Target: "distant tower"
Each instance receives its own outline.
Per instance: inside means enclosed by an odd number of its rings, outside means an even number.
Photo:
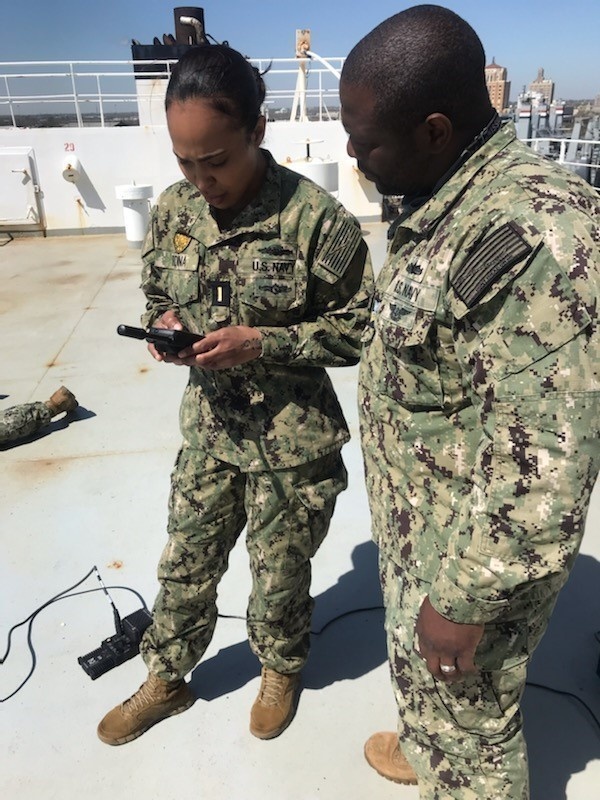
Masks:
[[[552,103],[554,92],[554,82],[551,80],[544,77],[544,69],[540,67],[538,70],[537,78],[529,86],[529,91],[532,93],[540,93],[547,104]]]
[[[492,63],[485,67],[485,77],[488,91],[491,103],[498,113],[502,114],[504,110],[508,108],[510,87],[510,81],[507,81],[507,69],[495,63],[495,59],[492,59]]]

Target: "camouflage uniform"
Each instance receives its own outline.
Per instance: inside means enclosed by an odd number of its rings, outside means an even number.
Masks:
[[[298,672],[307,658],[312,599],[310,595],[310,560],[325,536],[338,494],[346,487],[347,475],[339,451],[350,435],[326,368],[357,363],[372,294],[372,270],[359,225],[333,198],[310,181],[276,164],[267,152],[268,168],[260,195],[236,217],[233,228],[220,231],[200,193],[186,180],[171,186],[158,198],[143,251],[143,287],[148,302],[142,322],[147,325],[172,308],[187,330],[204,333],[231,325],[248,325],[262,331],[262,357],[234,368],[213,371],[192,367],[180,410],[180,424],[184,440],[172,476],[167,544],[158,567],[161,588],[154,607],[154,622],[142,641],[142,651],[150,671],[165,679],[180,678],[193,668],[210,642],[216,619],[216,591],[232,547],[245,525],[253,584],[246,618],[250,645],[264,666],[282,673]]]
[[[418,774],[422,799],[514,800],[528,797],[527,761],[519,708],[528,660],[543,633],[556,598],[576,557],[600,460],[598,407],[600,348],[597,330],[600,261],[597,194],[577,177],[540,158],[516,139],[513,124],[506,124],[481,147],[420,208],[400,220],[392,235],[387,261],[376,283],[374,310],[360,369],[361,428],[375,539],[379,542],[390,663],[400,715],[399,734],[403,751]],[[486,625],[477,653],[478,675],[456,684],[435,681],[415,651],[414,630],[421,602],[427,594],[437,611],[454,622]]]
[[[0,413],[0,444],[11,442],[31,435],[51,422],[53,413],[45,402],[33,402],[10,407]]]

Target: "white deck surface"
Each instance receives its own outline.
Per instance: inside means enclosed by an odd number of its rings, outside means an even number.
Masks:
[[[96,564],[108,587],[126,587],[139,592],[151,607],[157,587],[154,570],[164,542],[169,475],[179,443],[177,413],[187,369],[154,363],[142,343],[116,337],[117,323],[138,324],[143,301],[139,286],[139,258],[121,235],[6,240],[0,233],[2,371],[0,407],[47,398],[61,383],[73,390],[81,405],[72,419],[56,421],[31,441],[3,448],[0,493],[0,655],[10,627],[80,579]],[[15,696],[0,705],[0,797],[23,800],[123,800],[135,797],[158,800],[418,800],[417,788],[397,786],[377,776],[362,758],[363,741],[374,731],[395,729],[395,707],[388,676],[381,609],[346,615],[315,637],[296,716],[288,731],[273,741],[261,741],[248,734],[249,711],[259,684],[259,667],[247,644],[242,619],[220,619],[209,651],[190,679],[199,699],[189,711],[157,725],[138,740],[120,747],[108,747],[98,740],[94,729],[105,712],[134,691],[146,676],[139,656],[92,682],[76,661],[114,632],[110,606],[101,591],[55,602],[36,617],[31,635],[37,664],[31,678]],[[315,631],[342,613],[381,605],[360,460],[355,402],[356,368],[331,372],[354,436],[343,451],[350,475],[350,487],[340,498],[329,536],[314,561]],[[596,674],[600,646],[593,634],[600,629],[600,496],[597,488],[581,555],[530,671],[530,680],[579,696],[600,720],[600,678]],[[580,703],[566,696],[531,687],[526,690],[524,708],[532,774],[532,800],[597,800],[600,796],[600,729]],[[250,585],[243,537],[234,551],[219,593],[219,612],[243,617]],[[26,676],[32,664],[24,627],[14,633],[10,655],[0,670],[0,697],[8,696]],[[385,245],[385,225],[365,225],[376,266],[381,263]],[[114,588],[110,591],[123,617],[141,606],[132,592]],[[92,576],[77,591],[99,588]]]

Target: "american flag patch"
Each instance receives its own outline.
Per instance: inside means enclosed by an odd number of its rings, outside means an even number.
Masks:
[[[354,224],[342,218],[333,228],[329,234],[316,262],[321,267],[338,278],[342,277],[351,263],[362,240],[361,230]]]
[[[511,223],[507,223],[485,238],[458,269],[450,281],[451,286],[458,297],[468,308],[472,308],[490,288],[498,278],[532,251],[531,245],[523,239],[521,235]]]

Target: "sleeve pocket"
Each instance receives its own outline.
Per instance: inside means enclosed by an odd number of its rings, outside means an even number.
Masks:
[[[534,259],[525,271],[508,286],[499,286],[494,294],[485,298],[485,302],[469,310],[464,319],[476,337],[473,343],[489,374],[500,380],[511,374],[520,372],[572,340],[592,322],[591,317],[568,277],[563,272],[553,258],[545,256]]]

